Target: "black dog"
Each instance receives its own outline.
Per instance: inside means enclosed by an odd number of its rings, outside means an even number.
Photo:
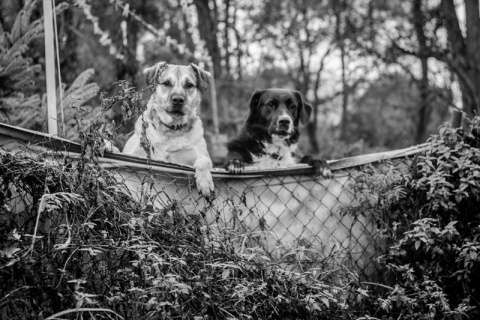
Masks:
[[[227,143],[228,153],[224,163],[225,169],[232,173],[242,173],[245,166],[253,166],[260,169],[269,169],[288,166],[298,163],[305,163],[311,165],[316,173],[328,178],[332,175],[326,160],[315,159],[310,156],[305,156],[301,158],[295,153],[299,136],[298,126],[300,121],[303,125],[308,123],[312,110],[312,106],[304,101],[300,92],[282,89],[269,89],[255,92],[250,101],[250,113],[240,134]]]

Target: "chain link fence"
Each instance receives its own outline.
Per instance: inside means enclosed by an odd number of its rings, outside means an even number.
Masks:
[[[169,172],[157,167],[143,168],[117,164],[115,168],[118,179],[123,182],[132,196],[145,203],[159,208],[170,208],[174,207],[189,213],[197,212],[204,217],[207,237],[214,234],[216,238],[229,238],[232,234],[236,235],[238,252],[242,253],[246,247],[257,247],[263,250],[268,257],[284,265],[287,269],[295,271],[305,271],[315,268],[322,271],[335,269],[343,266],[355,271],[368,279],[376,274],[376,259],[381,245],[376,238],[376,226],[371,217],[361,215],[354,217],[342,214],[341,208],[352,202],[354,198],[350,185],[361,172],[361,166],[335,171],[333,179],[316,178],[311,174],[301,173],[291,170],[286,174],[280,170],[273,173],[232,177],[220,172],[214,173],[215,197],[211,202],[203,199],[194,188],[193,172]],[[402,158],[400,164],[406,163]]]
[[[195,182],[193,168],[154,161],[148,163],[143,159],[108,153],[101,161],[101,165],[114,172],[123,190],[145,206],[153,206],[160,209],[176,210],[202,215],[204,222],[204,232],[206,240],[219,238],[235,242],[236,250],[242,254],[246,248],[259,248],[267,257],[280,263],[287,269],[295,271],[320,270],[333,270],[343,267],[359,273],[363,278],[370,279],[376,276],[376,258],[382,251],[382,244],[376,235],[376,226],[372,217],[343,215],[341,208],[355,201],[351,186],[366,165],[380,166],[386,160],[399,167],[405,167],[411,160],[411,156],[422,150],[423,146],[413,148],[351,158],[330,162],[334,178],[328,179],[312,176],[310,168],[302,166],[277,170],[257,171],[251,170],[240,176],[230,175],[221,169],[214,169],[215,197],[209,200],[202,198],[194,188]],[[0,147],[3,152],[27,151],[32,156],[36,156],[46,148],[55,149],[72,158],[78,158],[80,150],[78,145],[65,140],[51,138],[40,134],[2,125],[0,133]],[[18,194],[10,199],[10,204],[18,213],[32,202]]]

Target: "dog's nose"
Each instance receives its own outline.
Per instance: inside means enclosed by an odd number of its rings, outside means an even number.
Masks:
[[[286,118],[282,118],[284,119],[280,119],[278,122],[279,126],[282,127],[288,127],[290,124],[290,119]]]
[[[172,99],[172,103],[177,106],[182,106],[184,103],[185,99],[183,97],[179,96],[173,96]]]

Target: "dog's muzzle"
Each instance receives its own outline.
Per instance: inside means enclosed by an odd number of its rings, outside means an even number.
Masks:
[[[173,108],[180,108],[184,106],[185,101],[184,97],[178,95],[176,96],[172,96],[171,100]]]
[[[185,115],[186,113],[184,109],[185,101],[184,97],[183,97],[179,95],[172,96],[170,108],[167,108],[166,111],[170,116],[175,117],[181,117]]]
[[[292,119],[288,116],[280,116],[276,122],[276,126],[274,134],[275,134],[281,137],[284,136],[288,136],[291,134],[292,130]]]
[[[184,113],[183,109],[181,109],[173,108],[169,110],[165,110],[167,114],[171,116],[172,117],[176,118],[181,117],[185,115],[185,111]]]

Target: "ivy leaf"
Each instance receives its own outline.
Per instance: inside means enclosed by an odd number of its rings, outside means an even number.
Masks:
[[[470,251],[470,256],[471,260],[477,261],[475,260],[477,260],[477,253],[474,251]]]
[[[460,203],[463,197],[462,198],[462,194],[456,194],[455,197],[456,202],[459,203]]]
[[[330,307],[330,303],[329,299],[325,297],[321,297],[320,300],[328,307]],[[317,310],[321,310],[319,307]]]

